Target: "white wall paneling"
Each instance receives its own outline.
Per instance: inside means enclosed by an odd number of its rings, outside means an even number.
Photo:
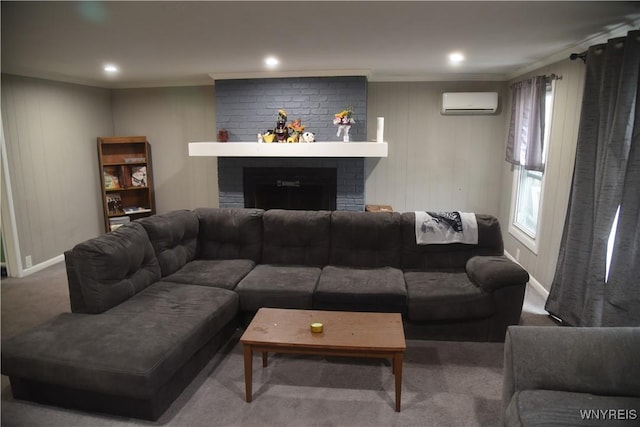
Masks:
[[[104,89],[8,75],[2,75],[2,119],[15,217],[20,254],[13,254],[19,257],[21,270],[26,270],[25,257],[31,256],[34,267],[57,257],[77,243],[100,234],[100,209],[99,180],[96,149],[96,135],[112,133],[112,125],[109,90]]]
[[[198,207],[218,207],[217,158],[208,157],[188,157],[188,141],[215,140],[216,135],[214,86],[185,87],[113,90],[113,107],[114,127],[116,135],[146,135],[151,146],[157,213],[163,213],[178,209],[190,209]]]
[[[501,108],[495,115],[445,116],[440,113],[443,92],[455,92],[494,91],[499,93],[502,104],[507,84],[498,82],[426,82],[404,83],[369,83],[368,99],[368,140],[376,136],[376,117],[385,117],[385,139],[389,141],[388,155],[386,159],[367,159],[366,204],[389,204],[397,211],[430,210],[448,211],[457,210],[497,215],[499,210],[501,170],[504,156],[503,149],[505,122],[505,115]]]

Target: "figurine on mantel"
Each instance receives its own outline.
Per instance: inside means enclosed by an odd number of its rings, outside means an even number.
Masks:
[[[301,135],[305,128],[305,126],[301,124],[301,119],[299,118],[289,123],[288,128],[290,131],[290,135],[287,139],[287,142],[291,142],[296,143],[301,141]]]
[[[276,125],[274,132],[276,136],[277,142],[286,142],[288,135],[288,130],[286,126],[287,114],[285,110],[282,109],[278,111],[278,115]]]
[[[307,131],[308,132],[304,132],[301,137],[301,141],[304,142],[308,143],[315,142],[315,135],[313,132],[309,132]]]
[[[298,118],[287,125],[286,126],[287,112],[283,109],[279,109],[276,126],[273,130],[268,130],[263,133],[257,133],[257,139],[259,143],[269,143],[273,142],[284,143],[311,142],[315,142],[315,135],[311,132],[304,132],[305,127],[301,122],[302,118]]]
[[[268,130],[263,133],[258,133],[258,142],[263,143],[261,142],[270,143],[274,142],[276,134],[272,130]]]
[[[340,136],[341,133],[343,133],[343,142],[349,142],[349,132],[351,125],[355,123],[355,121],[352,116],[354,112],[350,109],[346,109],[334,115],[333,124],[338,126],[338,130],[336,136]]]

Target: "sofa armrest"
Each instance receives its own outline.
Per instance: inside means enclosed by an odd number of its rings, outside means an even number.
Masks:
[[[523,285],[527,283],[529,279],[529,274],[522,267],[503,256],[476,256],[469,259],[466,265],[466,271],[469,278],[472,282],[486,291],[491,292],[502,287],[517,285]]]
[[[504,352],[503,392],[502,396],[503,411],[506,409],[514,393],[518,391],[540,389],[589,393],[601,395],[640,397],[640,365],[637,358],[640,353],[640,328],[626,327],[593,328],[559,327],[510,326],[507,331]]]

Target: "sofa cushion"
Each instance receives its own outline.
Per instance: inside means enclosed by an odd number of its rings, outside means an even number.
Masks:
[[[234,319],[238,309],[238,297],[234,292],[222,289],[162,282],[157,282],[113,309],[98,315],[74,314],[66,313],[37,328],[3,342],[2,355],[2,372],[7,375],[85,390],[135,398],[149,398],[197,351]]]
[[[100,313],[126,300],[161,278],[161,269],[144,227],[135,221],[121,227],[114,231],[79,244],[65,253],[65,258],[72,311],[80,313]]]
[[[205,286],[209,286],[233,290],[241,279],[247,275],[253,268],[256,264],[251,260],[241,259],[235,260],[195,260],[190,262],[173,274],[162,279],[164,281]]]
[[[404,276],[407,288],[408,302],[408,318],[413,321],[445,320],[464,319],[488,317],[494,313],[494,307],[491,296],[469,281],[466,272],[439,272],[405,271]]]
[[[313,307],[317,309],[358,311],[395,312],[406,313],[407,295],[404,279],[401,270],[392,267],[372,268],[360,268],[327,266],[322,269],[319,281],[314,294]],[[376,213],[372,215],[384,215]]]
[[[529,279],[529,274],[522,267],[503,256],[478,256],[470,258],[466,265],[467,274],[471,281],[484,289],[488,292],[507,286],[518,285],[523,285],[527,283]]]
[[[248,259],[257,263],[260,262],[262,249],[262,216],[264,211],[260,209],[228,208],[199,208],[194,210],[199,219],[200,226],[199,237],[199,252],[196,258],[203,259]]]
[[[640,398],[632,397],[607,396],[564,391],[546,390],[524,390],[515,393],[510,402],[504,415],[503,424],[507,426],[520,426],[524,427],[545,426],[609,426],[613,427],[622,426],[637,426],[640,418]]]
[[[327,211],[302,211],[273,209],[265,212],[263,216],[263,240],[262,263],[269,264],[279,264],[321,266],[328,264],[330,244],[330,221],[331,213]]]
[[[240,308],[244,311],[255,312],[261,307],[307,309],[312,308],[312,299],[321,271],[319,267],[299,266],[289,266],[261,264],[253,269],[238,285],[234,290],[240,295]]]
[[[331,215],[331,248],[329,264],[333,265],[374,268],[389,266],[390,267],[401,268],[401,239],[400,214],[396,212],[382,212],[378,213],[368,212],[342,211],[333,211]]]
[[[153,215],[139,220],[145,229],[153,247],[160,266],[163,278],[177,271],[190,261],[194,259],[197,248],[197,242],[199,227],[198,217],[192,211],[184,210],[181,210],[159,215]]]
[[[402,269],[438,270],[453,269],[463,269],[470,258],[477,255],[503,255],[504,251],[502,236],[498,220],[490,215],[476,214],[478,229],[478,245],[472,245],[457,243],[449,244],[417,245],[415,234],[415,212],[404,212],[402,216]]]

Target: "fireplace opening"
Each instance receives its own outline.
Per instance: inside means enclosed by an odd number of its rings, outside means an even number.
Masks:
[[[337,168],[290,168],[272,167],[260,168],[244,167],[243,174],[244,207],[249,208],[307,210],[336,210]]]

